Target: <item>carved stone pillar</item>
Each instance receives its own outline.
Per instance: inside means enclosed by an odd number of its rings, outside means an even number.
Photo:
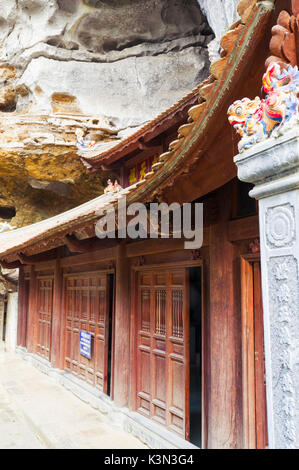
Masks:
[[[299,125],[277,138],[269,138],[235,157],[235,162],[238,168],[238,176],[241,181],[252,182],[255,186],[250,195],[259,201],[260,239],[261,249],[262,283],[264,316],[267,404],[269,443],[269,448],[299,448],[299,280],[298,276],[299,264]]]

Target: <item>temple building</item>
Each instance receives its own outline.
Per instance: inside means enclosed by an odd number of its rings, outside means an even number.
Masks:
[[[240,18],[220,38],[221,54],[211,65],[210,74],[174,104],[128,135],[111,137],[113,132],[107,123],[104,142],[99,143],[86,127],[72,121],[72,128],[76,130],[76,158],[83,163],[88,178],[110,180],[106,190],[96,197],[53,216],[0,235],[0,264],[4,270],[19,270],[17,351],[38,368],[51,376],[152,448],[205,449],[236,449],[299,448],[299,317],[298,174],[299,150],[298,103],[299,79],[298,68],[299,0],[240,0],[237,11]],[[118,228],[122,219],[119,208],[123,200],[126,208],[133,204],[141,204],[148,209],[154,204],[203,204],[203,242],[200,248],[186,249],[184,238],[152,238],[140,235],[133,239],[116,230],[116,236],[100,239],[98,231],[99,223],[114,210]],[[125,229],[132,223],[132,213],[128,213]]]

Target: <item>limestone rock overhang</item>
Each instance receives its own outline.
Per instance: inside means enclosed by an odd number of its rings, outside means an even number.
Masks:
[[[76,132],[80,129],[89,133],[94,140],[98,139],[102,142],[110,142],[115,140],[116,131],[103,116],[93,116],[78,114],[59,113],[45,114],[24,114],[17,112],[0,112],[0,184],[1,188],[0,203],[0,208],[11,207],[15,210],[12,220],[7,218],[15,226],[20,227],[55,215],[85,202],[100,195],[103,191],[106,184],[106,175],[100,171],[96,174],[87,174],[86,169],[77,155],[77,147]],[[0,212],[0,221],[6,219]]]
[[[233,163],[236,143],[227,120],[227,109],[233,100],[248,93],[259,93],[257,77],[262,74],[270,40],[271,28],[275,23],[279,12],[287,3],[280,0],[265,1],[249,0],[242,0],[239,5],[240,20],[224,36],[221,43],[223,48],[222,58],[211,66],[211,76],[199,86],[199,103],[188,110],[189,117],[188,122],[179,128],[178,139],[170,144],[169,151],[160,155],[159,162],[154,165],[152,171],[146,175],[145,179],[130,187],[123,190],[121,194],[126,195],[128,204],[136,201],[147,202],[162,194],[168,200],[174,199],[181,202],[185,202],[201,197],[226,183],[236,176],[236,169]],[[60,215],[1,236],[0,241],[0,260],[12,262],[18,259],[18,253],[22,252],[30,255],[47,251],[63,244],[65,235],[79,232],[84,227],[90,227],[90,237],[94,236],[94,226],[99,217],[99,210],[104,210],[107,204],[117,204],[119,194],[108,196],[101,196]]]
[[[84,163],[86,163],[89,169],[96,171],[103,166],[109,167],[129,154],[137,150],[150,144],[156,138],[171,127],[177,127],[185,122],[188,115],[188,110],[193,106],[198,104],[198,94],[200,86],[198,86],[193,91],[171,107],[159,115],[157,117],[123,140],[109,143],[106,148],[102,146],[101,151],[92,149],[78,153]]]

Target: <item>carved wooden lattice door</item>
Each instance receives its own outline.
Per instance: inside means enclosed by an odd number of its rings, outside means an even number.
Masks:
[[[96,387],[107,394],[107,382],[109,326],[109,290],[108,275],[101,273],[89,273],[91,274],[73,275],[65,276],[65,294],[66,328],[65,368],[72,373]],[[92,346],[91,359],[86,358],[80,354],[80,330],[91,333],[92,337]]]
[[[138,274],[138,327],[137,350],[137,408],[140,413],[164,425],[169,429],[175,431],[183,437],[188,439],[189,433],[189,324],[187,318],[188,306],[187,283],[187,270],[183,269],[166,271],[158,270],[154,272],[143,271]]]
[[[41,277],[37,279],[38,285],[37,310],[37,353],[50,361],[51,347],[51,334],[52,320],[53,298],[53,277]]]

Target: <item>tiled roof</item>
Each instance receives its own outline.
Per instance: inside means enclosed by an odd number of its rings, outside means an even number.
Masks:
[[[18,229],[0,234],[0,253],[7,253],[13,251],[21,252],[23,248],[33,241],[37,242],[41,240],[45,234],[50,235],[59,231],[65,231],[69,227],[85,221],[89,221],[97,218],[97,214],[104,210],[110,205],[116,202],[119,198],[128,194],[136,189],[141,182],[124,189],[117,193],[110,193],[102,195],[81,205],[58,215],[39,222]]]

